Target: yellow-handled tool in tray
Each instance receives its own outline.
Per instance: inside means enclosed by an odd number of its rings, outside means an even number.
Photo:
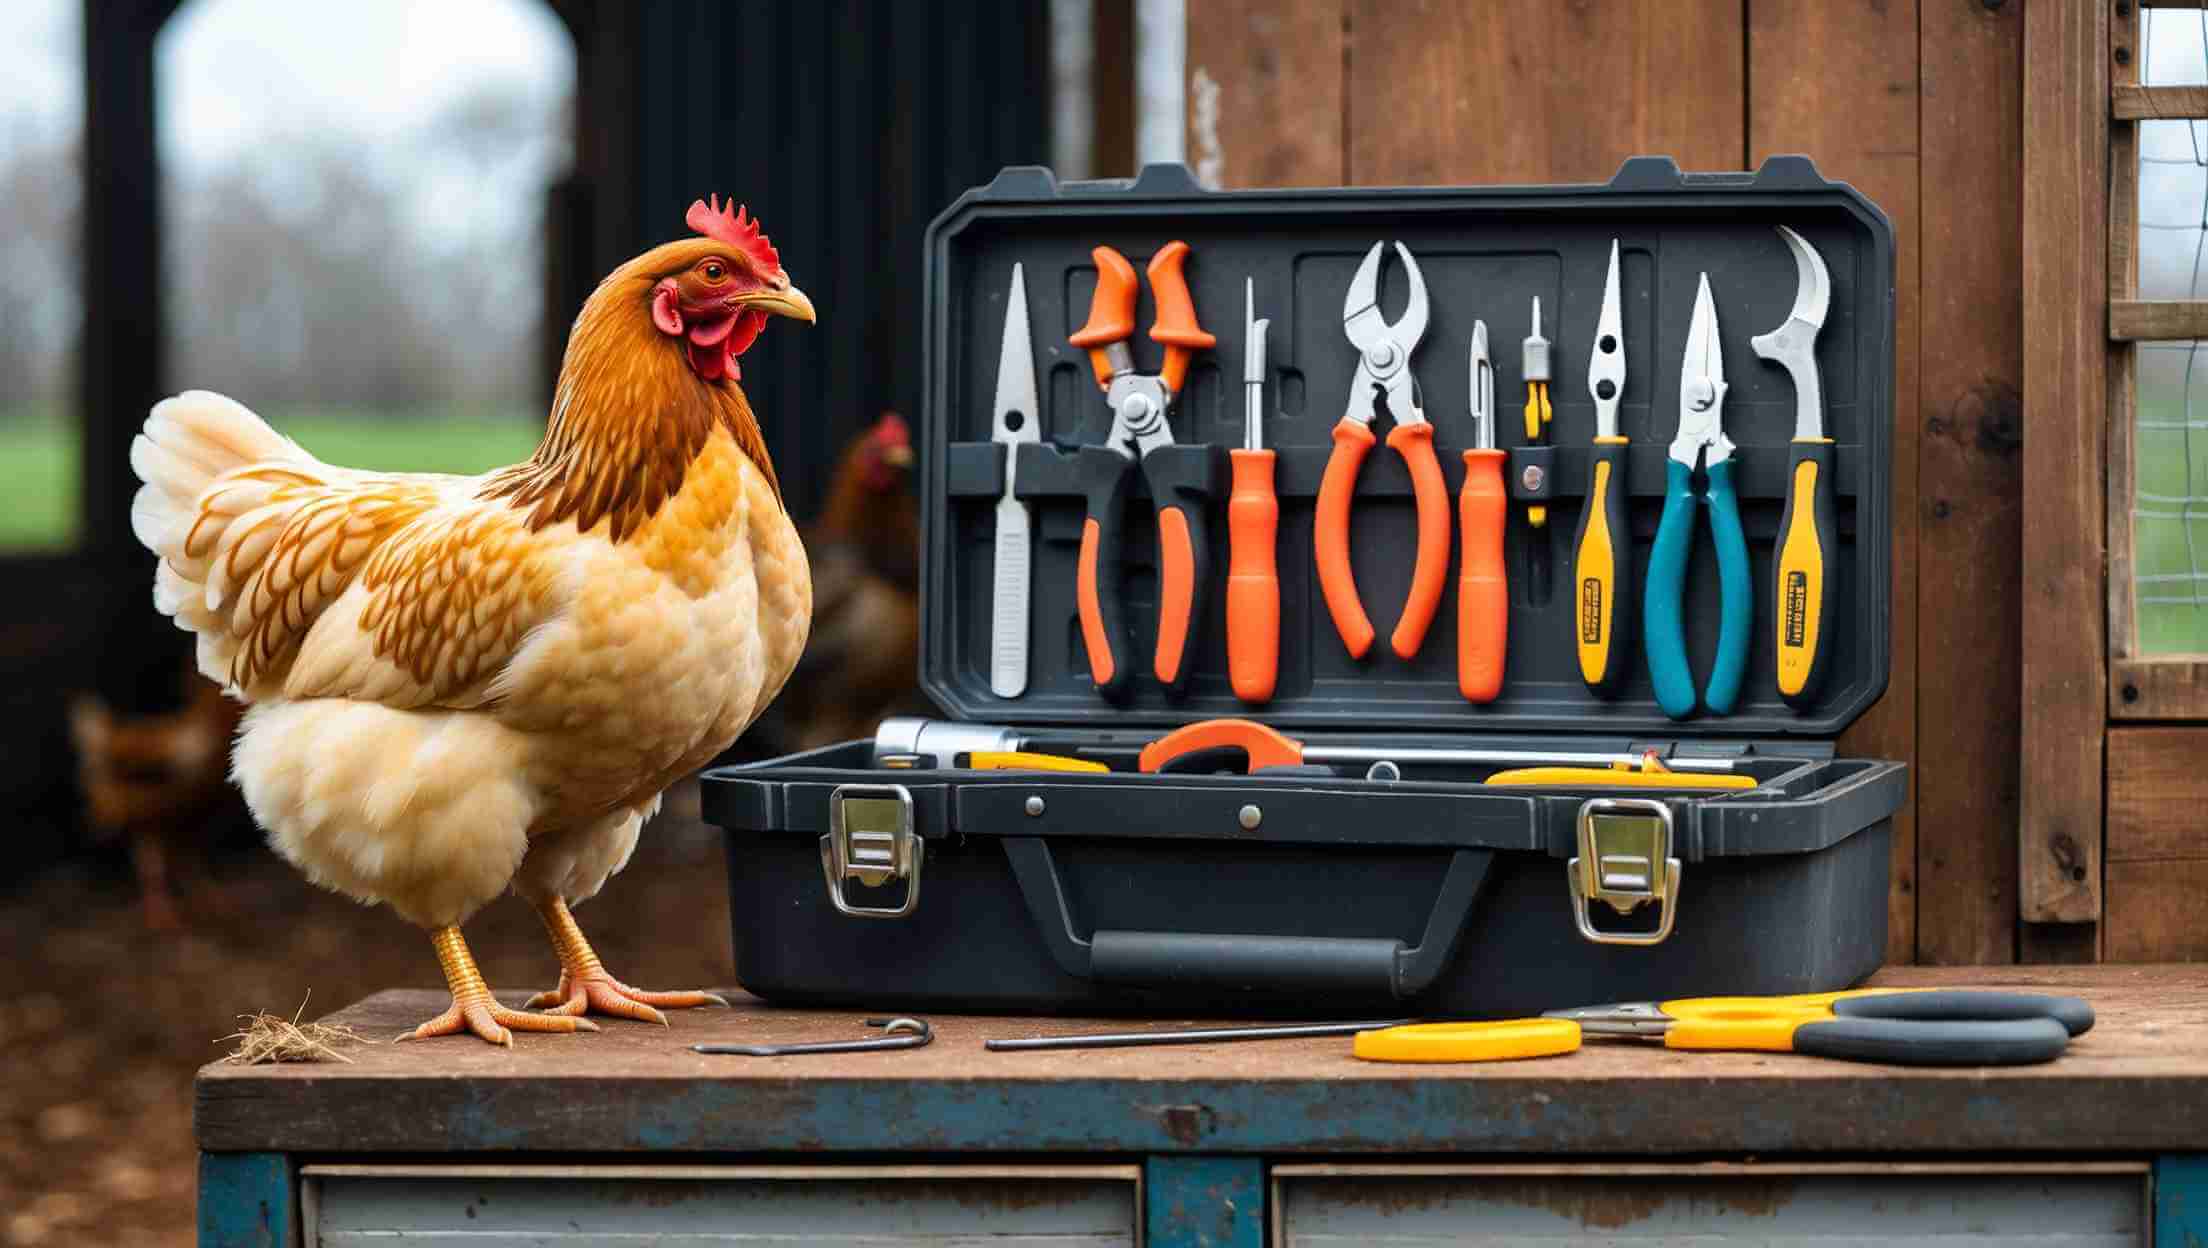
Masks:
[[[1775,547],[1772,578],[1778,690],[1784,702],[1797,710],[1809,709],[1828,673],[1833,645],[1831,562],[1837,535],[1834,501],[1834,440],[1826,434],[1815,345],[1830,301],[1830,276],[1818,252],[1797,232],[1780,225],[1776,229],[1797,262],[1798,286],[1792,312],[1780,327],[1750,339],[1756,355],[1788,371],[1796,392],[1797,419],[1788,475],[1787,499]]]
[[[1583,682],[1594,694],[1612,696],[1622,687],[1631,662],[1632,539],[1629,525],[1628,438],[1620,432],[1618,413],[1627,372],[1623,347],[1618,242],[1613,240],[1603,300],[1590,355],[1589,390],[1596,407],[1596,435],[1591,451],[1591,475],[1572,549],[1575,643]]]

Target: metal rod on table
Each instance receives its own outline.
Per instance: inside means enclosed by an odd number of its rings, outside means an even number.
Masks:
[[[1028,1051],[1065,1049],[1130,1047],[1345,1035],[1401,1025],[1416,1020],[1390,1019],[1366,1021],[1215,1028],[1166,1031],[1107,1033],[986,1040],[985,1048],[992,1051]]]

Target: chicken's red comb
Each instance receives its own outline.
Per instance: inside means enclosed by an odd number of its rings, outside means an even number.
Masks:
[[[875,443],[890,445],[910,445],[909,427],[900,414],[894,411],[886,411],[870,429],[868,438]]]
[[[716,196],[693,202],[686,216],[686,224],[698,233],[745,252],[768,275],[779,275],[782,271],[777,250],[760,230],[756,219],[748,217],[746,208],[739,206],[733,214]]]

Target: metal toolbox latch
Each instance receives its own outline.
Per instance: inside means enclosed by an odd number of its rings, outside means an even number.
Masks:
[[[1673,816],[1670,806],[1651,800],[1603,798],[1583,802],[1577,816],[1578,856],[1571,859],[1567,869],[1573,916],[1582,938],[1593,943],[1638,946],[1656,945],[1667,939],[1673,929],[1681,875],[1681,860],[1672,856]],[[1650,902],[1658,906],[1657,925],[1653,931],[1606,931],[1594,925],[1591,902],[1604,901],[1619,915],[1628,915]]]
[[[907,787],[890,784],[855,784],[838,786],[829,795],[829,832],[820,839],[822,867],[829,897],[837,912],[851,917],[900,918],[913,913],[919,898],[924,843],[914,830],[913,800]],[[903,901],[897,906],[865,906],[852,903],[845,896],[846,880],[854,878],[868,888],[878,888],[895,878],[907,881]]]

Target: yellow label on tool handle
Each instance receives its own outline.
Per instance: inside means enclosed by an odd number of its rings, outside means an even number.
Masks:
[[[1817,533],[1815,504],[1819,463],[1806,458],[1795,465],[1791,493],[1794,501],[1777,562],[1777,679],[1781,694],[1800,694],[1809,678],[1818,649],[1821,605],[1826,589],[1826,556]]]
[[[1612,461],[1598,458],[1594,463],[1583,532],[1575,553],[1574,574],[1576,589],[1576,645],[1582,677],[1590,685],[1600,685],[1613,676],[1611,651],[1615,641],[1615,622],[1622,605],[1618,600],[1618,558],[1616,544],[1627,536],[1611,532],[1612,490],[1623,487],[1612,479]],[[1623,437],[1597,441],[1622,445]]]

